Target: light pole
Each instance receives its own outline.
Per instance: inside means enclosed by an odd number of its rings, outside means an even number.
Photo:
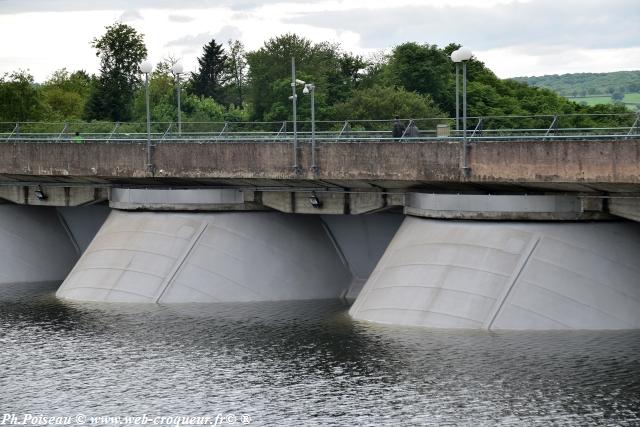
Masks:
[[[172,72],[176,75],[177,91],[177,113],[178,131],[178,135],[181,135],[181,93],[180,80],[180,76],[183,72],[183,67],[181,63],[177,63],[172,66]]]
[[[311,130],[312,152],[312,162],[311,171],[314,173],[318,171],[317,161],[316,160],[316,149],[315,126],[315,86],[312,82],[304,85],[303,94],[310,94],[311,106]]]
[[[291,64],[292,82],[291,80],[292,96],[289,98],[292,100],[293,110],[293,114],[294,152],[294,164],[293,168],[295,173],[300,173],[300,167],[298,163],[298,151],[297,128],[297,103],[296,86],[300,84],[304,86],[305,82],[296,78],[295,58],[293,56],[291,59]]]
[[[455,64],[455,78],[456,86],[455,99],[456,107],[455,105],[456,117],[456,122],[455,120],[456,127],[456,131],[459,131],[459,69],[458,50],[451,53],[451,58]]]
[[[146,109],[147,131],[147,169],[152,173],[153,169],[151,158],[151,125],[150,114],[149,91],[149,75],[152,70],[152,66],[150,62],[146,61],[141,64],[140,69],[145,75],[145,97]]]
[[[463,68],[463,112],[462,116],[463,138],[462,169],[465,176],[469,175],[468,156],[467,133],[467,92],[466,85],[467,87],[466,69],[467,62],[472,56],[471,50],[465,47],[462,47],[451,54],[451,58],[456,64],[456,72],[458,69],[457,67],[459,62],[462,62]],[[458,122],[458,73],[456,73],[456,122]]]

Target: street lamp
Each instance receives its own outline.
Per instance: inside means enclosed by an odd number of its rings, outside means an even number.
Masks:
[[[462,167],[465,174],[469,173],[469,169],[467,159],[467,127],[466,123],[467,117],[467,92],[466,85],[467,81],[466,74],[466,66],[467,62],[472,56],[471,50],[465,47],[462,47],[451,53],[451,58],[456,64],[456,130],[458,130],[459,115],[458,75],[458,65],[461,61],[463,65],[463,115],[462,119],[463,131],[463,156]]]
[[[316,161],[316,150],[315,127],[315,85],[312,83],[308,83],[304,85],[303,94],[310,94],[311,106],[311,129],[312,151],[312,163],[311,170],[315,173],[318,169]]]
[[[149,171],[152,171],[151,154],[151,125],[150,114],[149,91],[149,75],[152,70],[152,63],[146,61],[141,64],[140,68],[141,72],[145,74],[145,97],[146,109],[147,131],[147,167]]]
[[[180,76],[183,72],[183,67],[181,63],[177,63],[172,66],[172,70],[176,77],[177,89],[177,112],[178,130],[178,134],[181,135],[181,93],[180,80]]]
[[[298,163],[298,152],[297,129],[297,104],[296,85],[305,85],[305,82],[296,78],[295,58],[293,56],[291,59],[291,68],[292,78],[291,85],[292,91],[292,95],[288,98],[292,100],[293,110],[293,121],[294,143],[294,164],[293,168],[296,174],[300,172],[300,167]]]

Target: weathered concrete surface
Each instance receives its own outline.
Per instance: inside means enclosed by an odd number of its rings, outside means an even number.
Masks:
[[[336,180],[409,180],[414,179],[436,181],[456,179],[459,174],[458,167],[458,148],[456,143],[420,143],[416,144],[384,143],[321,143],[318,152],[319,174],[315,177],[311,171],[310,148],[308,144],[301,145],[299,160],[302,171],[302,175],[296,175],[293,170],[292,144],[274,143],[221,143],[219,144],[189,144],[189,149],[183,144],[163,144],[158,146],[154,155],[158,177],[221,178],[319,179]]]
[[[640,197],[622,197],[620,198],[613,198],[608,200],[608,207],[611,214],[619,216],[628,219],[640,222]]]
[[[53,187],[49,186],[8,185],[0,186],[0,200],[8,201],[15,204],[38,206],[81,206],[96,203],[107,200],[109,196],[109,189],[104,187],[80,186],[57,186]],[[36,191],[41,191],[44,196],[43,198],[38,198]]]
[[[159,303],[276,301],[283,300],[339,298],[347,291],[352,279],[351,273],[327,234],[319,216],[295,216],[271,212],[214,213],[123,212],[113,211],[58,291],[56,296],[67,299],[90,301]]]
[[[458,185],[504,185],[551,186],[557,184],[582,185],[581,189],[602,191],[598,186],[614,185],[605,191],[617,191],[617,186],[626,186],[622,191],[640,191],[640,139],[629,140],[583,141],[485,141],[472,143],[469,154],[471,175],[464,178],[460,171],[460,144],[455,142],[392,143],[388,142],[344,143],[320,143],[318,151],[319,174],[315,175],[310,171],[310,144],[301,144],[299,159],[302,173],[298,175],[293,170],[293,146],[289,143],[224,142],[212,143],[160,143],[155,148],[153,156],[156,171],[153,177],[146,169],[145,143],[22,143],[0,144],[0,177],[1,181],[54,177],[81,182],[96,180],[107,182],[168,182],[172,180],[210,181],[249,186],[261,180],[280,185],[303,183],[369,182],[397,188],[436,185],[456,191]]]
[[[478,182],[489,182],[497,180],[505,182],[549,182],[602,183],[640,183],[640,140],[624,140],[610,141],[506,141],[473,143],[470,153],[470,162],[472,170],[471,180]]]
[[[339,214],[354,215],[384,210],[396,206],[404,206],[404,193],[383,193],[376,191],[353,193],[341,191],[330,192],[288,191],[266,191],[255,193],[259,195],[259,201],[263,206],[287,213],[320,214]],[[314,206],[310,201],[313,196],[319,203]]]
[[[447,328],[539,330],[558,329],[640,329],[640,270],[637,265],[640,248],[640,225],[625,221],[605,223],[548,223],[426,220],[407,216],[349,312],[357,319],[390,324]]]
[[[76,144],[63,142],[59,143],[34,143],[17,142],[0,144],[0,174],[44,176],[103,177],[113,178],[122,177],[143,177],[147,175],[145,167],[146,160],[145,145],[138,143],[94,143]]]

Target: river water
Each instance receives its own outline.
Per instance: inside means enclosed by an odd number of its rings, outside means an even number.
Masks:
[[[320,301],[236,304],[195,304],[170,306],[69,303],[55,299],[55,285],[8,286],[0,290],[0,416],[58,416],[114,417],[119,416],[224,416],[218,420],[250,422],[254,425],[595,425],[640,425],[640,333],[636,331],[608,332],[499,332],[434,330],[383,326],[352,321],[341,301]],[[115,425],[97,417],[93,422]]]

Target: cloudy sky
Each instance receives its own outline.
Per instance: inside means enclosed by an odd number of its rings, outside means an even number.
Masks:
[[[339,42],[344,50],[365,55],[372,55],[406,41],[444,45],[454,41],[467,46],[500,77],[587,72],[598,72],[640,69],[640,0],[307,0],[26,0],[0,0],[0,73],[21,69],[29,70],[39,82],[46,79],[53,71],[65,67],[69,70],[83,69],[95,73],[99,64],[89,41],[104,34],[104,27],[118,21],[131,25],[144,35],[151,61],[155,62],[170,55],[181,59],[187,72],[193,70],[203,45],[214,37],[218,41],[240,39],[249,50],[259,48],[266,39],[288,32],[294,32],[315,41]]]

